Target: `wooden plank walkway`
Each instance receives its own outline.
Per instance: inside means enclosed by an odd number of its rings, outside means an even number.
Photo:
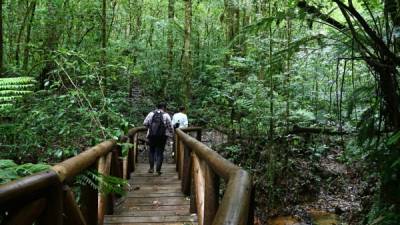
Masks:
[[[197,216],[194,214],[190,214],[190,200],[181,193],[180,182],[175,168],[175,164],[163,164],[162,171],[162,175],[152,174],[148,174],[148,164],[138,164],[135,172],[131,174],[131,178],[129,181],[132,190],[128,192],[126,196],[122,198],[120,202],[116,205],[114,215],[106,215],[104,224],[121,225],[143,225],[147,224],[152,225],[197,225]]]

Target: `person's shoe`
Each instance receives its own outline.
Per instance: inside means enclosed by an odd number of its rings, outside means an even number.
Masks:
[[[154,173],[154,170],[153,169],[149,169],[148,172],[149,173]]]
[[[158,176],[161,176],[162,172],[161,171],[157,171]]]

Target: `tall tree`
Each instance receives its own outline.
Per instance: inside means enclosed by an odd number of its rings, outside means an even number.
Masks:
[[[167,55],[168,67],[168,71],[166,72],[167,76],[162,85],[164,97],[166,97],[167,93],[167,84],[171,77],[173,69],[173,64],[174,56],[173,52],[174,44],[173,27],[172,25],[174,21],[175,12],[174,8],[175,4],[175,0],[169,0],[168,3],[168,33],[167,38],[168,50]]]
[[[290,119],[289,121],[290,113],[290,94],[291,96],[290,89],[290,85],[291,65],[291,53],[292,52],[288,51],[286,57],[286,75],[284,79],[286,92],[285,94],[286,96],[286,131],[288,132],[290,128]],[[290,15],[287,11],[286,22],[286,44],[287,49],[290,49],[290,47],[292,35],[291,20]],[[289,7],[289,3],[288,5],[288,9],[286,10],[290,10]]]
[[[33,1],[30,5],[28,1],[26,3],[26,10],[23,17],[23,21],[20,27],[17,37],[16,49],[15,53],[15,57],[16,65],[19,66],[20,64],[20,57],[21,41],[23,33],[23,32],[25,29],[26,24],[30,14],[31,10],[30,8],[33,6]]]
[[[22,70],[26,72],[27,72],[28,65],[29,61],[29,44],[31,40],[31,35],[32,25],[34,18],[36,7],[36,2],[38,1],[34,0],[31,3],[31,5],[30,10],[31,8],[30,16],[30,20],[28,24],[27,23],[25,42],[24,54]]]
[[[104,81],[105,82],[107,74],[106,65],[106,58],[107,38],[107,0],[102,0],[102,4],[101,29],[101,56],[100,63],[102,74],[102,78]]]
[[[184,103],[187,107],[189,103],[189,99],[191,98],[191,84],[190,86],[192,75],[192,63],[191,42],[192,18],[192,1],[190,0],[184,0],[185,2],[185,16],[184,37],[184,43],[183,64],[184,88]]]
[[[45,41],[43,44],[43,60],[45,64],[39,76],[39,83],[40,89],[44,89],[46,80],[48,79],[51,72],[55,67],[54,63],[52,59],[54,52],[57,48],[58,43],[61,33],[59,28],[60,24],[59,15],[58,16],[59,11],[62,7],[58,1],[51,0],[47,0],[47,7],[48,15],[46,21],[46,34],[47,36]]]
[[[3,0],[0,0],[0,76],[4,75],[3,74],[3,57],[4,53],[3,36],[3,9],[2,11],[3,5]]]

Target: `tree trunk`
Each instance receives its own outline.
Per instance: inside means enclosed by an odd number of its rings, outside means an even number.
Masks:
[[[102,13],[101,20],[102,18],[101,25],[101,55],[100,64],[102,76],[102,78],[104,85],[104,89],[102,90],[106,90],[107,83],[106,80],[107,75],[106,64],[106,60],[107,36],[107,0],[102,0]]]
[[[114,24],[115,18],[115,14],[117,5],[117,1],[115,0],[112,3],[112,13],[111,20],[109,25],[108,34],[106,34],[107,36],[107,43],[109,39],[110,38],[112,29]]]
[[[169,0],[168,3],[168,21],[169,19],[168,28],[167,40],[168,48],[167,56],[168,66],[168,70],[166,73],[166,77],[162,85],[163,93],[165,99],[167,96],[167,91],[168,81],[170,80],[172,73],[173,67],[174,53],[173,55],[174,42],[173,37],[174,39],[173,33],[172,24],[174,20],[175,12],[174,8],[175,0]]]
[[[47,37],[43,47],[44,51],[43,54],[45,65],[41,72],[39,76],[39,81],[40,89],[44,89],[46,80],[49,79],[50,72],[54,69],[55,65],[52,59],[52,56],[57,47],[58,41],[60,37],[60,34],[58,13],[62,5],[56,3],[52,0],[47,0],[48,17],[46,23],[46,29]]]
[[[142,34],[142,13],[143,13],[141,9],[143,8],[143,2],[141,1],[136,0],[131,4],[135,7],[133,9],[129,10],[137,13],[135,18],[134,16],[135,15],[130,15],[130,31],[132,32],[131,37],[131,42],[134,43],[139,39]],[[136,77],[131,76],[130,80],[129,91],[129,98],[133,98],[134,96],[133,91],[138,83]],[[133,66],[136,66],[137,62],[138,54],[136,49],[134,49],[133,56]]]
[[[31,39],[31,35],[32,25],[34,18],[36,7],[36,0],[32,1],[30,9],[31,9],[30,16],[30,20],[28,24],[27,25],[25,41],[24,56],[23,61],[23,65],[22,70],[26,72],[27,72],[28,65],[29,61],[29,44]]]
[[[15,59],[17,67],[18,66],[20,65],[20,50],[22,35],[26,25],[31,9],[29,8],[32,6],[27,3],[29,2],[26,2],[26,12],[24,18],[23,16],[23,21],[18,32],[16,44]]]
[[[269,81],[270,89],[269,93],[270,107],[270,112],[269,131],[269,136],[270,140],[273,140],[274,134],[274,129],[275,131],[274,124],[274,87],[273,76],[274,76],[272,68],[272,57],[273,53],[272,28],[272,24],[270,24],[269,27],[269,53],[268,57],[269,65]],[[270,18],[272,15],[272,2],[269,2],[268,7],[268,11]]]
[[[192,76],[192,67],[191,46],[191,40],[192,18],[192,1],[190,0],[184,0],[185,2],[185,17],[184,38],[184,44],[183,65],[184,87],[184,103],[187,108],[191,97],[191,86],[190,84]]]
[[[291,55],[290,51],[287,52],[286,65],[286,74],[285,79],[286,99],[286,116],[285,114],[286,120],[286,131],[288,132],[290,129],[290,94],[291,96],[290,89],[290,85],[291,65]],[[288,15],[287,19],[286,29],[287,27],[287,49],[291,48],[290,47],[291,39],[292,38],[291,35],[292,31],[291,30],[291,20]]]
[[[4,53],[3,36],[3,9],[2,11],[3,4],[3,0],[0,0],[0,77],[3,76],[4,69],[3,68],[3,57]]]

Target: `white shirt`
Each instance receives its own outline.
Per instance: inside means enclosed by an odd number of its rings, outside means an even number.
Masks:
[[[173,116],[172,120],[172,124],[173,126],[177,123],[179,123],[179,128],[184,128],[188,127],[188,120],[187,115],[181,112],[177,113],[176,112]]]

